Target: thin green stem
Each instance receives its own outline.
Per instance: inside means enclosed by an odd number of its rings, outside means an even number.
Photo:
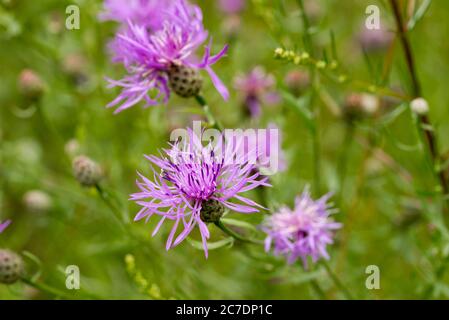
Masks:
[[[449,256],[447,256],[441,263],[438,267],[435,273],[435,278],[434,283],[429,284],[427,288],[424,291],[423,295],[423,299],[431,299],[435,289],[435,283],[438,283],[443,277],[444,276],[447,265],[449,262]]]
[[[241,235],[237,233],[231,229],[225,226],[221,220],[218,221],[213,223],[225,233],[231,236],[237,240],[248,243],[256,244],[261,245],[263,244],[263,241],[258,240],[249,238],[246,238]]]
[[[412,50],[407,34],[407,27],[403,20],[400,7],[398,0],[390,0],[390,2],[394,15],[396,23],[398,35],[402,45],[407,67],[411,78],[412,84],[413,96],[417,98],[422,96],[421,88],[418,77]],[[445,177],[444,172],[438,169],[440,161],[441,160],[438,151],[438,142],[429,119],[427,115],[421,115],[418,117],[419,121],[419,127],[418,125],[419,134],[424,136],[427,144],[432,164],[432,170],[439,182],[444,199],[449,193],[449,184]],[[446,199],[444,202],[449,209],[449,199]],[[449,217],[445,217],[446,224],[449,225]]]
[[[24,277],[21,278],[21,279],[23,283],[24,283],[47,294],[56,298],[70,299],[74,299],[74,297],[67,294],[63,292],[58,289],[54,288],[49,285],[43,283],[39,283],[34,281],[31,279]]]
[[[305,34],[304,37],[306,49],[310,51],[310,53],[313,53],[313,46],[311,37],[309,33],[310,26],[310,22],[307,15],[305,8],[304,1],[302,0],[298,0],[298,4],[301,10],[301,17],[303,22],[303,26]]]
[[[195,98],[197,102],[202,108],[206,116],[209,126],[221,131],[223,130],[223,128],[221,124],[217,121],[210,109],[204,97],[200,95],[196,95]]]
[[[310,282],[309,282],[312,288],[318,297],[323,300],[326,300],[327,298],[325,293],[316,280],[310,280]]]
[[[314,179],[314,192],[316,196],[319,196],[321,192],[321,178],[320,174],[321,168],[321,155],[320,150],[319,131],[316,124],[317,120],[316,111],[315,109],[314,115],[315,127],[312,132],[313,171]],[[314,55],[314,48],[312,38],[309,32],[310,26],[310,22],[305,9],[304,0],[297,0],[298,4],[301,10],[301,15],[304,31],[304,42],[306,48],[313,57]],[[314,66],[310,66],[311,82],[314,84],[313,89],[313,94],[310,103],[313,108],[315,95],[320,93],[316,89],[315,82],[318,82]]]
[[[95,187],[104,203],[110,208],[117,220],[121,222],[126,223],[126,222],[122,214],[118,208],[112,203],[111,198],[107,192],[98,184],[96,184]]]
[[[315,128],[312,133],[313,161],[314,184],[314,188],[315,196],[320,196],[321,192],[321,178],[320,174],[321,168],[321,160],[320,145],[319,140],[318,129]]]
[[[353,300],[353,297],[349,290],[346,287],[338,277],[332,270],[328,264],[325,260],[322,260],[321,264],[323,265],[330,278],[331,278],[334,283],[340,290],[344,295],[346,299],[351,300]]]
[[[351,146],[354,134],[354,123],[347,123],[345,129],[345,135],[342,148],[338,165],[338,169],[339,188],[339,192],[337,200],[337,203],[340,207],[341,201],[343,194],[347,171],[348,154]]]

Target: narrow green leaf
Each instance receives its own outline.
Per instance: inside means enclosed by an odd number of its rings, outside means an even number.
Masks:
[[[420,6],[416,11],[415,13],[409,21],[407,25],[407,28],[409,31],[414,29],[416,25],[423,17],[429,8],[432,2],[432,0],[424,0]]]
[[[207,245],[208,250],[215,250],[221,248],[226,247],[230,248],[233,244],[234,242],[234,238],[230,237],[214,242],[208,242]],[[194,248],[199,250],[203,250],[203,247],[202,242],[188,238],[187,239],[188,243],[194,247]]]
[[[226,225],[230,225],[246,229],[253,231],[257,231],[257,228],[253,225],[247,222],[233,219],[226,218],[222,218],[221,221]]]

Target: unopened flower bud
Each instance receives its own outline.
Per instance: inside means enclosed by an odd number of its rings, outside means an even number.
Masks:
[[[21,257],[17,254],[9,250],[4,249],[0,249],[0,283],[5,284],[12,284],[19,280],[23,273],[24,267],[23,261]]]
[[[180,64],[176,64],[172,64],[168,73],[169,79],[169,83],[172,90],[178,95],[185,98],[193,97],[199,93],[202,87],[202,78],[200,74],[197,69],[187,66]]]
[[[47,27],[48,31],[53,34],[57,34],[61,33],[64,29],[64,19],[65,21],[63,14],[59,11],[55,11],[51,12],[47,20],[48,20]]]
[[[228,38],[234,38],[239,32],[241,28],[241,24],[242,24],[240,16],[236,15],[230,15],[226,17],[225,17],[222,24],[221,29],[222,27],[222,31],[227,37]]]
[[[76,139],[71,139],[65,144],[64,149],[66,153],[69,157],[73,157],[80,154],[81,147],[79,143]]]
[[[363,29],[358,38],[361,46],[367,52],[378,52],[386,50],[391,43],[394,35],[383,28],[377,29],[367,29],[366,26],[363,26]]]
[[[308,74],[308,73],[298,70],[295,70],[288,72],[284,79],[284,82],[287,87],[294,95],[299,96],[310,84],[310,78]]]
[[[202,207],[200,213],[200,217],[203,222],[210,223],[218,222],[223,215],[223,214],[225,210],[224,206],[218,201],[213,199],[209,200],[207,200],[202,202]]]
[[[370,94],[358,93],[351,93],[346,97],[344,105],[344,112],[346,117],[353,120],[367,115],[371,115],[377,112],[379,108],[379,99],[375,96]]]
[[[87,64],[86,58],[82,55],[78,53],[71,53],[66,56],[63,61],[62,68],[65,73],[72,78],[74,82],[78,85],[82,85],[88,80],[86,68]]]
[[[35,99],[42,95],[44,91],[45,87],[44,83],[37,73],[32,70],[28,69],[24,69],[20,74],[18,80],[18,85],[19,89],[23,95],[31,99]]]
[[[369,94],[362,94],[362,102],[361,100],[362,107],[365,113],[369,114],[373,114],[377,112],[379,108],[379,104],[380,104],[379,100],[376,96]]]
[[[93,186],[99,182],[101,178],[102,174],[101,169],[98,164],[89,158],[82,155],[75,158],[72,163],[73,167],[73,171],[75,178],[79,181],[81,185],[86,186]]]
[[[402,213],[395,218],[394,222],[397,227],[406,229],[407,228],[413,225],[421,220],[423,216],[422,212],[418,207],[411,205],[406,205]]]
[[[429,111],[429,107],[428,103],[425,99],[421,98],[415,98],[410,104],[411,108],[413,112],[419,115],[424,115],[428,113]]]
[[[43,213],[47,211],[51,208],[52,203],[51,199],[48,194],[42,191],[38,190],[33,190],[26,192],[24,196],[23,197],[23,201],[26,207],[30,212],[37,213]]]

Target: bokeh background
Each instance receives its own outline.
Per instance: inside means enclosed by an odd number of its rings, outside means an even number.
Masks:
[[[72,298],[157,299],[315,299],[308,282],[314,278],[325,290],[328,298],[343,298],[320,266],[305,271],[300,264],[288,265],[281,259],[265,254],[261,247],[238,243],[211,251],[207,261],[193,243],[185,242],[171,251],[164,251],[168,227],[151,239],[154,223],[130,223],[130,227],[140,238],[133,238],[114,217],[95,189],[82,188],[73,177],[71,161],[75,154],[86,154],[102,166],[104,173],[102,185],[114,198],[125,218],[131,221],[138,208],[126,199],[135,191],[136,171],[150,173],[144,154],[155,154],[166,145],[171,129],[189,125],[193,114],[202,115],[195,101],[172,97],[168,104],[144,109],[141,104],[116,115],[104,107],[119,91],[106,88],[106,76],[118,79],[124,74],[123,67],[110,62],[107,44],[119,26],[113,22],[100,22],[97,15],[102,9],[102,1],[28,0],[1,0],[0,14],[0,220],[12,219],[13,223],[0,237],[0,246],[24,253],[28,272],[41,274],[37,281],[65,291],[65,268],[69,265],[78,265],[81,272],[81,290],[67,292]],[[243,11],[234,16],[222,12],[215,0],[197,1],[204,13],[204,23],[214,40],[214,53],[230,43],[229,55],[213,67],[231,90],[231,101],[224,102],[206,77],[203,92],[215,116],[228,128],[262,128],[274,122],[282,131],[288,169],[270,178],[274,187],[251,195],[275,209],[282,204],[292,205],[295,196],[308,184],[317,196],[332,191],[339,213],[334,217],[344,225],[330,251],[330,265],[355,297],[363,299],[449,298],[449,279],[444,273],[449,257],[449,234],[441,219],[444,209],[431,168],[426,158],[426,148],[420,142],[414,118],[405,99],[391,99],[376,112],[350,122],[343,116],[346,98],[350,93],[365,91],[372,85],[389,88],[405,97],[410,96],[410,82],[400,45],[396,43],[381,52],[363,52],[359,41],[366,17],[366,6],[379,5],[382,25],[394,36],[395,24],[387,1],[305,1],[312,28],[308,29],[313,42],[313,56],[319,59],[336,59],[339,65],[336,75],[343,73],[367,85],[357,86],[352,82],[341,83],[306,66],[297,66],[274,58],[274,50],[279,47],[304,52],[304,29],[298,2],[290,0],[248,0]],[[446,40],[449,21],[449,1],[435,0],[409,34],[423,93],[430,106],[430,114],[442,153],[449,149],[449,89],[449,44]],[[236,75],[247,72],[260,65],[277,79],[275,89],[282,99],[275,105],[264,105],[260,119],[250,119],[242,106],[242,94],[232,86]],[[12,286],[0,285],[0,299],[36,299],[50,296],[19,283]],[[318,80],[294,95],[285,83],[286,74],[295,70],[318,73]],[[39,78],[43,89],[38,97],[28,97],[20,88],[24,70],[32,70]],[[65,29],[66,7],[72,3],[80,7],[80,30]],[[376,264],[381,270],[381,289],[367,290],[365,268]],[[260,224],[264,214],[239,216],[230,214],[234,218]],[[211,226],[211,242],[224,239],[222,232]],[[316,132],[311,131],[307,113],[314,114]],[[39,189],[41,202],[36,203],[28,193]],[[403,1],[406,6],[413,2],[417,9],[424,1]]]

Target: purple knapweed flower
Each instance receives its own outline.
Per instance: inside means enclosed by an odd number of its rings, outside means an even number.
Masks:
[[[258,117],[261,113],[261,104],[264,103],[271,105],[276,104],[279,100],[278,94],[274,91],[275,79],[273,75],[267,74],[262,67],[258,66],[246,75],[238,75],[234,81],[234,88],[239,91],[240,91],[244,99],[244,105],[251,117]]]
[[[212,69],[211,66],[226,54],[228,46],[224,47],[217,55],[211,55],[211,39],[206,47],[202,58],[199,62],[195,54],[196,50],[207,40],[208,34],[202,24],[202,13],[199,7],[189,4],[183,0],[177,0],[172,4],[173,8],[166,15],[161,28],[151,32],[144,26],[128,21],[128,27],[117,35],[111,46],[113,54],[113,61],[123,63],[129,75],[120,80],[109,80],[110,87],[118,86],[123,88],[121,94],[107,106],[109,107],[118,106],[114,113],[117,113],[134,105],[144,99],[147,107],[162,102],[167,102],[172,90],[179,95],[185,97],[195,96],[201,88],[202,80],[198,71],[202,69],[207,71],[214,85],[226,101],[230,93]]]
[[[227,14],[235,14],[240,12],[244,9],[245,5],[245,0],[219,0],[219,7],[221,11]]]
[[[214,146],[211,142],[206,146],[202,145],[201,138],[189,128],[187,137],[176,143],[171,145],[171,149],[164,150],[165,155],[161,157],[151,155],[145,157],[153,164],[160,168],[160,173],[151,166],[154,174],[152,181],[139,173],[140,179],[135,182],[141,191],[131,195],[130,199],[142,207],[136,216],[134,220],[148,219],[154,215],[159,215],[161,219],[154,230],[153,235],[157,233],[164,221],[170,220],[174,222],[166,243],[167,250],[179,244],[198,226],[202,239],[205,256],[208,257],[207,242],[209,232],[206,223],[211,222],[217,222],[223,214],[226,208],[239,213],[253,213],[264,207],[240,194],[260,186],[270,186],[266,181],[266,177],[261,177],[259,173],[254,171],[254,165],[248,161],[252,156],[244,155],[238,153],[240,141],[224,142],[224,133]],[[176,236],[177,230],[181,225],[182,231]]]
[[[99,19],[104,21],[107,20],[111,20],[116,21],[124,25],[127,25],[128,21],[148,28],[151,30],[156,30],[161,28],[165,17],[164,14],[170,11],[174,0],[104,0],[104,11],[99,14]]]
[[[0,233],[1,233],[10,225],[12,221],[11,220],[7,220],[5,221],[0,223]]]
[[[326,250],[327,245],[333,243],[333,230],[341,228],[341,224],[333,221],[329,216],[336,210],[331,209],[331,205],[326,204],[331,195],[328,194],[315,201],[311,197],[310,192],[306,189],[295,201],[295,207],[292,211],[289,207],[282,207],[278,212],[267,218],[261,229],[268,234],[265,243],[265,250],[269,251],[273,245],[275,255],[283,255],[287,259],[288,263],[294,263],[298,258],[302,260],[304,267],[307,267],[307,258],[311,257],[313,262],[317,262],[320,258],[329,259],[329,256]]]

